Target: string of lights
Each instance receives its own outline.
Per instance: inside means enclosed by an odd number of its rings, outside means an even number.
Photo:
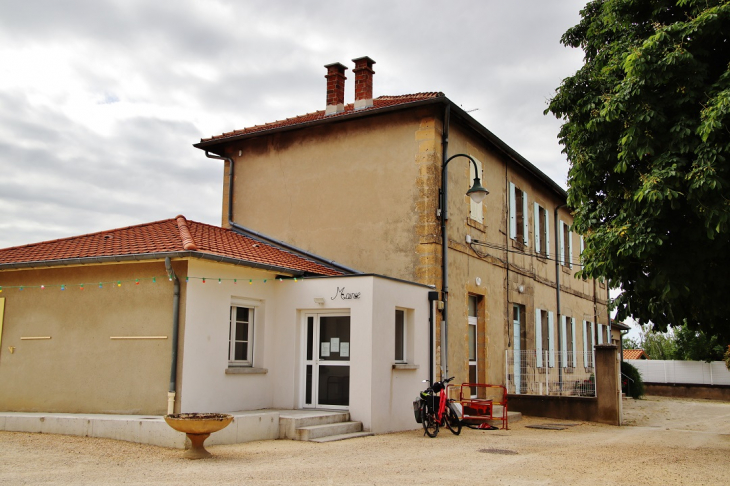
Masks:
[[[54,289],[64,291],[73,289],[82,290],[96,288],[100,289],[109,288],[119,288],[125,285],[130,285],[138,286],[142,283],[157,283],[159,279],[173,280],[167,276],[153,276],[147,277],[107,281],[77,283],[73,284],[67,284],[13,285],[9,286],[5,285],[0,286],[0,293],[10,290],[16,290],[20,291],[36,289],[39,290],[52,290]],[[185,282],[198,281],[202,284],[213,283],[221,284],[225,283],[254,285],[254,283],[266,284],[267,282],[274,281],[282,282],[287,281],[299,282],[304,279],[300,277],[252,278],[229,278],[217,277],[185,276]]]

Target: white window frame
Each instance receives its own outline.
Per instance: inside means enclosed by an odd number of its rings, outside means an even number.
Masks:
[[[541,206],[536,202],[533,202],[533,219],[535,247],[535,253],[550,258],[550,237],[549,214],[546,209]],[[543,228],[541,222],[541,213],[545,215],[544,230],[545,240],[544,242],[542,236],[543,234]]]
[[[394,362],[398,364],[407,363],[408,361],[408,324],[407,319],[408,317],[406,309],[396,308],[395,311],[395,320],[394,324],[395,336]],[[399,350],[398,340],[399,327],[400,325],[401,341],[401,345]],[[398,318],[399,314],[401,316],[400,323]],[[399,351],[401,355],[399,359],[398,355]]]
[[[484,223],[484,213],[483,209],[484,205],[484,201],[477,203],[471,198],[469,198],[470,202],[470,219],[482,224]],[[470,176],[469,181],[469,186],[470,188],[476,175],[474,171],[474,164],[468,163]],[[479,174],[478,176],[482,181],[483,165],[479,160],[472,156],[477,166]]]
[[[229,335],[228,358],[229,366],[238,366],[253,367],[254,359],[255,332],[258,307],[247,302],[239,301],[232,301],[230,305],[229,322]],[[235,359],[235,343],[245,341],[236,335],[237,311],[240,308],[248,309],[249,313],[248,326],[248,332],[246,337],[247,349],[245,359]]]
[[[475,375],[477,382],[479,378],[478,373],[479,369],[478,364],[479,347],[478,342],[478,315],[468,315],[468,332],[467,339],[470,340],[473,331],[474,356],[472,360],[471,349],[467,349],[469,361],[469,380],[471,377],[471,367],[474,366],[475,370]],[[480,296],[476,295],[468,295],[468,299],[475,299],[474,309],[475,308],[474,314],[478,314]],[[476,388],[471,390],[471,396],[476,398]]]
[[[598,324],[598,340],[597,344],[601,346],[604,342],[604,330],[603,332],[604,325],[602,324]]]

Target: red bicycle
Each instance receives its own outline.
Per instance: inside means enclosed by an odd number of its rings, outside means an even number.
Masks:
[[[414,410],[417,422],[421,423],[424,429],[425,434],[432,438],[437,436],[440,427],[444,425],[455,435],[459,435],[461,431],[462,427],[461,421],[454,405],[454,400],[448,398],[446,388],[447,384],[455,378],[451,377],[442,381],[438,381],[419,394],[419,398],[414,402]],[[426,384],[430,380],[424,380]]]

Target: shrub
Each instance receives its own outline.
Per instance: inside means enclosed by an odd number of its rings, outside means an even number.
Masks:
[[[728,349],[725,353],[723,359],[725,362],[726,366],[730,371],[730,345],[728,345]]]
[[[643,381],[638,369],[634,366],[622,360],[621,366],[622,380],[622,392],[636,399],[640,398],[645,393]]]

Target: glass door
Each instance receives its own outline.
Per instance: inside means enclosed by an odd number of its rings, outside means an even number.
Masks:
[[[350,315],[322,314],[306,315],[306,323],[305,338],[306,342],[305,369],[305,389],[304,406],[314,408],[347,408],[349,404],[350,378]]]

